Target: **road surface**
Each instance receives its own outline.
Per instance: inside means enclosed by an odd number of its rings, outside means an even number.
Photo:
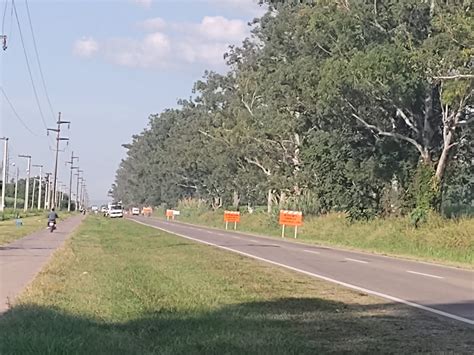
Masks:
[[[132,218],[133,220],[191,240],[234,252],[279,266],[355,289],[367,293],[405,304],[474,326],[474,272],[450,267],[372,254],[304,244],[276,238],[255,236],[237,232],[223,231],[204,227],[140,216]]]

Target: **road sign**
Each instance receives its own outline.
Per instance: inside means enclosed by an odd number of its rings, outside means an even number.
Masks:
[[[297,238],[298,225],[300,227],[303,223],[303,216],[302,212],[296,211],[281,210],[280,212],[279,219],[279,223],[282,227],[282,237],[286,236],[285,235],[285,226],[294,226],[295,228],[295,232],[294,237]]]
[[[166,211],[166,216],[167,220],[171,219],[174,220],[175,218],[175,216],[179,216],[180,215],[180,211],[169,209],[167,210]]]
[[[224,211],[224,219],[226,227],[226,231],[228,228],[228,223],[234,223],[234,230],[236,229],[237,223],[240,223],[240,212],[236,211]]]
[[[148,217],[151,216],[152,212],[152,208],[150,207],[143,207],[142,212],[143,215]]]

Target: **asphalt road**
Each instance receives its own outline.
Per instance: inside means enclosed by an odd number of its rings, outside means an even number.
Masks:
[[[236,232],[218,230],[176,222],[171,222],[145,217],[132,217],[133,220],[191,240],[234,252],[279,266],[345,286],[360,291],[414,307],[469,324],[474,326],[474,272],[450,267],[366,253],[309,245],[271,237],[262,237]]]

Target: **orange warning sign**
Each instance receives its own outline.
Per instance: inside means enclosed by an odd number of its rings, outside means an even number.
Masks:
[[[224,211],[224,222],[239,223],[240,223],[240,212],[234,211]]]
[[[279,221],[280,225],[293,226],[301,226],[303,223],[303,216],[302,212],[294,211],[281,210],[280,213],[279,217]]]
[[[153,211],[151,207],[143,207],[142,210],[142,215],[150,217]]]

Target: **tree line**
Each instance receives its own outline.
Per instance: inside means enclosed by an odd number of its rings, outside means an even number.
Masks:
[[[194,84],[192,97],[178,101],[178,107],[150,116],[148,127],[126,144],[127,154],[121,163],[111,193],[125,204],[175,205],[182,198],[200,198],[214,208],[265,205],[270,212],[277,207],[297,208],[309,215],[343,210],[356,219],[395,214],[411,214],[415,220],[423,219],[428,212],[453,203],[471,205],[474,199],[473,164],[474,160],[473,119],[474,18],[470,2],[454,1],[387,0],[381,1],[317,0],[313,1],[269,1],[269,12],[252,22],[252,35],[239,46],[231,47],[224,56],[228,67],[227,73],[206,72],[203,79]]]

